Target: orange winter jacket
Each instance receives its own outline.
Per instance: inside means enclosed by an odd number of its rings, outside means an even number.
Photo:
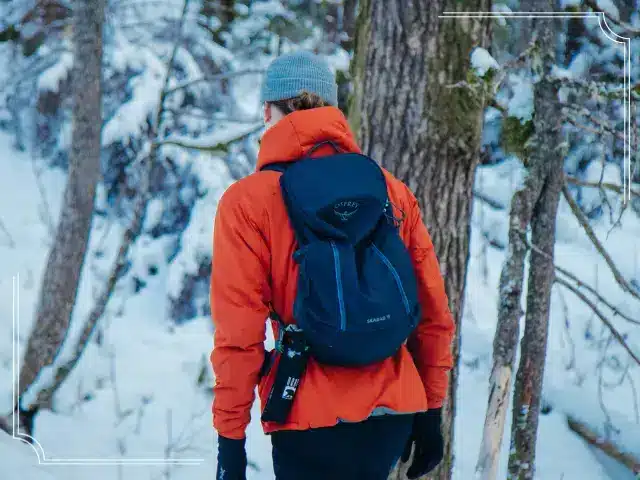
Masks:
[[[266,131],[262,138],[256,172],[230,186],[220,199],[215,220],[211,290],[211,306],[215,332],[211,360],[215,376],[213,411],[213,425],[221,436],[236,439],[244,438],[257,385],[262,407],[273,382],[275,367],[260,379],[259,373],[264,359],[264,343],[270,303],[286,323],[293,322],[292,311],[296,288],[297,266],[292,257],[296,244],[279,187],[279,172],[259,170],[269,163],[298,160],[313,146],[324,140],[331,140],[347,152],[360,152],[343,114],[336,107],[323,107],[291,113]],[[416,200],[408,187],[385,171],[390,201],[407,214],[401,225],[401,236],[411,253],[417,275],[423,317],[416,330],[395,356],[367,367],[353,368],[322,365],[310,358],[286,424],[263,423],[266,434],[280,429],[305,429],[332,426],[341,421],[358,422],[378,412],[412,413],[441,406],[447,391],[449,371],[452,365],[451,344],[454,326],[435,253]],[[331,146],[322,146],[312,156],[332,154]]]

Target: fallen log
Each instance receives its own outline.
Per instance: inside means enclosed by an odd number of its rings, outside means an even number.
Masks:
[[[612,458],[624,465],[640,478],[640,459],[636,458],[631,454],[622,450],[621,448],[611,441],[604,438],[585,424],[574,418],[567,416],[567,422],[570,429],[581,437],[588,443],[599,449]]]

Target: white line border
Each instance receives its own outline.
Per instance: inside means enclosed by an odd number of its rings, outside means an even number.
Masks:
[[[56,466],[71,465],[111,466],[116,465],[188,465],[192,466],[204,463],[204,459],[172,459],[162,458],[158,459],[150,458],[138,458],[128,459],[116,458],[94,459],[88,458],[84,459],[80,458],[65,459],[59,458],[47,458],[42,445],[33,437],[19,431],[18,419],[14,408],[12,414],[12,438],[30,445],[36,454],[39,465],[52,465]],[[12,277],[12,389],[13,393],[12,398],[14,407],[18,404],[20,360],[19,333],[19,292],[20,288],[19,273]]]
[[[627,204],[631,199],[632,178],[631,173],[631,138],[632,134],[631,111],[631,38],[622,36],[613,31],[607,22],[605,12],[492,12],[456,12],[446,11],[438,18],[567,18],[598,18],[599,26],[606,37],[615,43],[624,45],[624,78],[623,89],[624,95],[623,108],[624,126],[623,141],[624,145],[623,184],[623,204]]]

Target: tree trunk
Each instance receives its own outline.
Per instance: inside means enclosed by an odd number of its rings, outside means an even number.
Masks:
[[[343,9],[342,26],[342,39],[340,43],[343,49],[344,49],[348,52],[352,51],[355,26],[357,4],[357,0],[344,0],[342,8]]]
[[[527,246],[524,238],[533,213],[535,204],[540,195],[544,182],[546,169],[544,161],[535,161],[532,154],[528,172],[523,187],[514,194],[511,206],[508,238],[509,242],[508,254],[502,269],[499,285],[499,302],[498,318],[493,345],[493,364],[490,380],[490,391],[479,458],[476,468],[479,480],[496,479],[499,457],[507,411],[519,334],[519,323],[523,312],[521,306]]]
[[[354,91],[349,109],[351,123],[364,151],[410,186],[418,199],[435,246],[457,328],[453,349],[455,365],[450,378],[450,386],[443,419],[443,431],[445,438],[445,459],[433,478],[450,479],[453,459],[453,426],[462,305],[469,250],[470,220],[473,180],[479,157],[484,100],[466,88],[448,88],[452,84],[466,79],[470,64],[470,53],[474,46],[487,46],[489,35],[489,20],[442,19],[437,16],[445,11],[490,11],[490,0],[446,0],[430,1],[390,0],[384,2],[361,0],[357,24],[353,65]]]
[[[72,139],[67,183],[55,238],[43,277],[34,325],[30,335],[19,378],[19,393],[20,398],[32,384],[43,367],[51,365],[66,335],[75,302],[91,226],[96,186],[100,177],[100,142],[102,122],[101,106],[102,84],[102,32],[104,20],[105,0],[84,0],[73,2],[73,43],[74,47]]]
[[[555,227],[559,196],[563,184],[562,157],[556,153],[554,158],[546,157],[553,172],[548,176],[534,212],[532,222],[532,243],[551,257],[547,257],[532,253],[530,257],[530,271],[528,283],[526,321],[524,336],[522,340],[520,363],[516,377],[511,439],[511,454],[509,460],[509,478],[521,480],[533,480],[538,420],[547,342],[551,289],[554,277],[553,257],[555,240]],[[550,85],[546,87],[552,89]]]
[[[561,149],[561,106],[558,100],[557,86],[547,79],[555,60],[555,42],[558,23],[547,19],[536,19],[534,24],[542,54],[543,78],[534,86],[534,137],[531,148],[531,163],[544,165],[544,184],[534,207],[531,224],[532,228],[532,241],[545,255],[532,253],[529,259],[530,265],[528,284],[525,333],[521,343],[521,358],[516,378],[511,435],[511,444],[508,469],[509,479],[530,480],[534,479],[536,442],[543,375],[546,353],[551,290],[555,273],[553,261],[556,219],[560,193],[563,185],[563,153]]]

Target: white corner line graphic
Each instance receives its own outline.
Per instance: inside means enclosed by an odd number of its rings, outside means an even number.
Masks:
[[[623,90],[624,94],[623,109],[624,124],[623,137],[624,148],[623,183],[623,204],[627,204],[631,199],[632,178],[631,171],[631,138],[633,134],[631,119],[631,38],[622,36],[613,31],[607,22],[605,12],[595,12],[483,12],[479,11],[471,12],[458,12],[446,11],[438,18],[512,18],[516,19],[547,18],[598,18],[598,24],[604,35],[610,40],[615,43],[624,45],[624,75]]]
[[[19,302],[19,273],[12,278],[12,390],[13,394],[12,431],[12,438],[30,445],[37,456],[39,465],[62,466],[76,465],[97,466],[132,465],[142,466],[163,465],[187,465],[191,466],[203,464],[204,459],[195,459],[187,458],[183,459],[153,458],[106,458],[102,459],[82,458],[65,459],[61,458],[52,458],[48,459],[42,446],[35,438],[19,431],[18,419],[16,415],[15,407],[18,403],[20,384],[19,373],[20,367],[19,326]]]

